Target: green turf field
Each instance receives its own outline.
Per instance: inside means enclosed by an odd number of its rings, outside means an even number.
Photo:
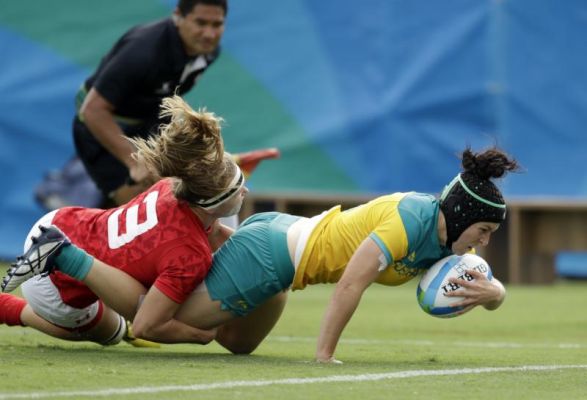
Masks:
[[[562,282],[546,287],[508,287],[508,297],[502,308],[494,312],[477,309],[466,315],[452,320],[441,320],[426,315],[417,307],[414,282],[397,288],[371,287],[346,331],[336,356],[346,363],[342,365],[320,365],[312,362],[316,337],[324,308],[333,286],[315,286],[301,292],[292,292],[284,315],[271,336],[252,356],[231,356],[218,346],[165,345],[160,349],[136,349],[124,344],[110,348],[54,340],[29,329],[0,327],[0,399],[61,398],[78,399],[97,397],[123,399],[365,399],[578,399],[587,397],[587,282]]]

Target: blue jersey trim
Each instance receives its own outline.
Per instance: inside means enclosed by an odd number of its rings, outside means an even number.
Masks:
[[[384,243],[379,237],[378,235],[374,233],[370,233],[369,236],[372,240],[374,240],[377,245],[385,256],[387,263],[387,265],[390,265],[393,261],[393,257]]]

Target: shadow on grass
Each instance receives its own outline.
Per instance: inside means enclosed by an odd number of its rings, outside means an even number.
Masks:
[[[298,360],[287,356],[250,354],[251,355],[238,355],[232,354],[218,346],[209,349],[204,346],[193,345],[194,351],[185,350],[191,345],[163,345],[159,349],[147,348],[134,348],[125,344],[109,347],[101,347],[97,345],[64,342],[64,344],[37,343],[15,344],[0,344],[0,353],[4,359],[9,357],[11,353],[19,358],[26,357],[29,361],[36,358],[45,360],[49,359],[56,363],[73,359],[82,362],[86,361],[90,363],[97,359],[111,362],[132,360],[134,362],[157,362],[161,363],[170,362],[186,362],[211,363],[215,364],[228,362],[232,364],[273,363],[302,362],[302,357]]]
[[[453,367],[444,362],[429,358],[423,358],[419,360],[407,360],[403,357],[397,358],[390,355],[390,359],[382,362],[381,358],[369,359],[346,359],[343,365],[321,364],[314,362],[311,353],[293,354],[287,352],[279,353],[274,349],[268,354],[262,351],[248,355],[234,355],[216,345],[212,348],[194,345],[194,351],[186,350],[190,345],[164,345],[158,349],[134,348],[123,344],[111,347],[101,347],[88,344],[69,343],[59,344],[48,344],[44,343],[34,345],[29,344],[22,346],[14,344],[10,345],[0,344],[0,354],[5,359],[10,359],[12,354],[15,359],[25,359],[31,363],[39,362],[48,365],[59,365],[63,363],[71,363],[73,359],[79,365],[107,364],[118,365],[132,364],[137,365],[162,365],[184,366],[217,367],[228,364],[236,368],[241,367],[268,366],[272,368],[309,368],[319,374],[319,370],[339,371],[343,373],[351,369],[362,369],[366,372],[386,370],[391,371],[407,368],[422,369],[449,368]]]

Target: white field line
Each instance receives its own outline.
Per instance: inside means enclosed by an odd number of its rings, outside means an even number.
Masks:
[[[517,348],[535,348],[570,349],[580,349],[587,348],[587,344],[567,343],[522,343],[500,342],[466,341],[454,341],[448,342],[427,340],[389,339],[341,339],[340,343],[355,345],[376,345],[389,344],[423,346],[443,346],[456,345],[468,347],[491,348],[502,348],[506,349]],[[268,336],[265,340],[267,341],[291,343],[316,343],[317,337],[281,336]]]
[[[207,391],[211,390],[280,385],[303,385],[317,383],[342,382],[360,382],[432,376],[445,376],[475,374],[513,372],[522,372],[535,371],[539,372],[569,369],[587,369],[587,365],[531,365],[516,367],[472,368],[441,370],[413,370],[384,373],[378,373],[354,375],[338,375],[310,378],[291,378],[271,380],[229,381],[204,384],[164,386],[116,388],[88,391],[35,392],[27,393],[0,393],[0,400],[19,399],[37,399],[57,397],[89,397],[121,395],[150,394],[184,391],[182,392],[190,392]]]

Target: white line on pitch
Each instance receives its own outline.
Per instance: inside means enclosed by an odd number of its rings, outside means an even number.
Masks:
[[[450,345],[455,345],[471,347],[492,348],[542,348],[565,349],[576,349],[587,348],[587,344],[565,343],[522,343],[500,342],[488,342],[460,341],[448,342],[425,340],[395,340],[391,339],[387,340],[383,339],[355,339],[349,338],[340,340],[340,343],[366,345],[397,344],[410,345],[427,346]],[[282,336],[270,336],[265,340],[277,342],[289,342],[293,343],[298,342],[309,342],[313,343],[316,342],[316,337]]]
[[[341,382],[359,382],[431,376],[444,376],[474,374],[512,372],[547,371],[570,369],[587,369],[587,365],[535,365],[531,366],[453,369],[449,370],[413,370],[384,373],[377,373],[354,375],[338,375],[310,378],[293,378],[270,380],[240,381],[230,381],[204,384],[182,385],[151,387],[115,388],[91,391],[34,392],[30,393],[0,393],[0,400],[23,399],[35,399],[57,397],[78,397],[85,396],[89,397],[121,395],[148,394],[183,391],[188,392],[205,391],[219,389],[230,389],[240,387],[257,387],[279,385],[300,385],[318,383]]]

